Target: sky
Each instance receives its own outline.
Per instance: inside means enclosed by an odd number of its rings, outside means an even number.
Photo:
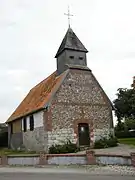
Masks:
[[[5,122],[27,94],[31,88],[48,76],[56,69],[56,60],[54,57],[63,38],[68,28],[68,20],[64,13],[67,13],[67,7],[70,6],[70,11],[73,16],[71,19],[71,27],[88,50],[87,59],[88,66],[92,71],[110,99],[113,101],[116,98],[117,88],[130,88],[135,74],[135,0],[68,0],[0,0],[0,80],[1,84],[0,93],[0,122]]]

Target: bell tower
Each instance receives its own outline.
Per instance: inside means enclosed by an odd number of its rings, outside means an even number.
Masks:
[[[85,66],[86,68],[87,64],[87,61],[86,54],[88,51],[76,35],[70,27],[69,27],[63,40],[56,54],[55,58],[57,58],[57,71],[58,75],[62,73],[71,66],[76,67]]]

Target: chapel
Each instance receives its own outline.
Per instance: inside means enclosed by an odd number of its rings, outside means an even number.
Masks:
[[[8,143],[10,148],[17,149],[25,148],[26,150],[37,151],[48,151],[49,147],[55,144],[60,144],[65,141],[69,140],[81,147],[81,146],[85,146],[89,147],[93,145],[94,141],[107,136],[113,132],[113,119],[112,115],[113,105],[91,70],[87,65],[87,53],[89,52],[74,32],[71,27],[69,27],[55,56],[57,64],[57,70],[30,90],[28,94],[7,120],[8,128]]]

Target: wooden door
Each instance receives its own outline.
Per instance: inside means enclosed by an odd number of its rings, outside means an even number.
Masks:
[[[89,130],[89,125],[86,123],[80,123],[79,125],[78,123],[78,128],[79,142],[79,146],[90,146],[90,137],[89,133],[90,135]]]

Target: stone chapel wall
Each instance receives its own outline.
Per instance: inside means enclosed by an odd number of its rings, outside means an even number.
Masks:
[[[29,124],[29,116],[25,119],[27,119],[27,131],[25,132],[23,132],[23,143],[27,150],[37,151],[41,151],[45,150],[46,151],[48,147],[47,144],[48,144],[47,139],[47,131],[45,131],[44,124],[44,111],[39,111],[41,112],[38,112],[34,114],[33,113],[34,119],[34,130],[32,131],[30,131]]]
[[[52,103],[51,113],[52,117],[50,123],[52,123],[52,127],[51,131],[48,132],[48,142],[50,147],[54,143],[58,144],[69,139],[73,142],[77,142],[78,138],[77,125],[79,123],[88,123],[91,132],[91,127],[95,128],[94,129],[94,140],[100,138],[101,136],[108,135],[111,127],[112,127],[112,117],[111,106],[108,102],[102,90],[98,85],[90,71],[78,70],[70,70],[70,71],[60,88],[56,94],[55,98]]]

